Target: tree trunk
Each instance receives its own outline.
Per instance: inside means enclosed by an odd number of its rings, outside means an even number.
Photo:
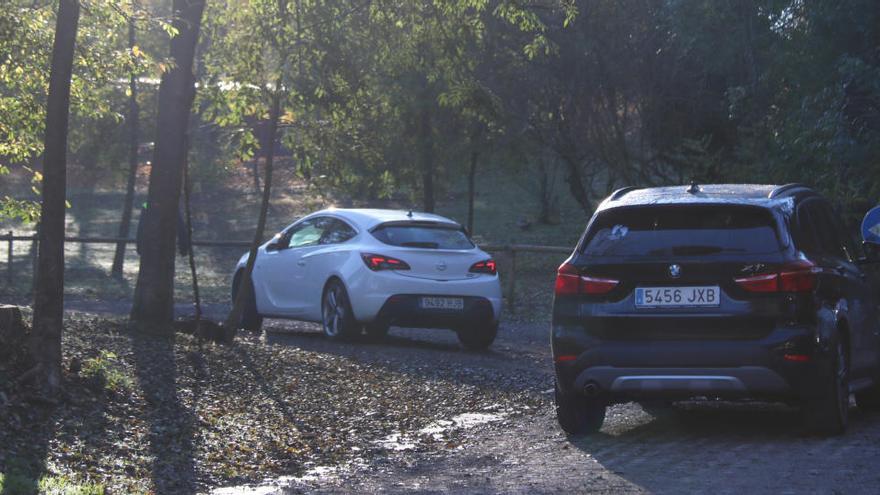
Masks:
[[[66,196],[66,159],[71,77],[75,42],[80,8],[78,0],[60,0],[53,46],[46,116],[41,214],[41,225],[39,230],[38,267],[35,286],[33,328],[30,336],[29,349],[38,370],[38,385],[47,396],[55,395],[61,387],[61,340],[63,317],[65,208]]]
[[[467,228],[469,233],[473,236],[474,230],[474,212],[475,190],[475,179],[479,156],[479,152],[475,147],[471,153],[471,158],[468,179],[468,205]]]
[[[592,216],[593,208],[589,198],[590,193],[588,192],[585,184],[583,178],[580,165],[576,161],[563,157],[563,162],[566,163],[568,170],[567,180],[569,185],[569,190],[584,212],[588,217]]]
[[[174,0],[173,7],[175,14],[174,25],[180,33],[171,40],[170,54],[175,63],[171,69],[163,75],[159,90],[156,144],[151,170],[148,200],[151,214],[145,218],[144,238],[149,240],[142,251],[131,316],[133,322],[164,332],[172,332],[174,279],[176,226],[178,219],[183,166],[185,161],[188,125],[194,93],[193,63],[201,20],[205,4],[205,0]]]
[[[261,188],[260,183],[258,158],[254,157],[251,164],[251,169],[253,181],[254,193],[255,195],[260,194]]]
[[[434,212],[435,208],[434,183],[435,165],[434,161],[433,144],[431,124],[431,116],[429,106],[429,101],[426,97],[422,102],[423,107],[420,116],[421,159],[422,171],[423,206],[424,212]]]
[[[224,338],[227,342],[232,341],[239,324],[244,307],[244,303],[250,296],[253,289],[251,281],[253,269],[255,264],[258,248],[263,239],[271,192],[275,145],[280,109],[281,93],[279,89],[281,85],[280,80],[273,95],[270,110],[270,120],[267,129],[267,137],[264,142],[268,144],[265,151],[266,155],[262,199],[257,226],[249,251],[245,271],[241,280],[232,308],[224,324],[225,333]]]
[[[540,210],[539,221],[543,224],[550,224],[551,196],[550,178],[549,167],[546,160],[541,157],[539,164],[539,182]]]
[[[133,205],[138,162],[139,124],[139,109],[137,101],[137,74],[132,70],[129,82],[130,95],[129,100],[129,168],[121,222],[118,233],[118,237],[125,238],[129,236]],[[111,276],[117,279],[123,279],[123,272],[126,243],[121,242],[117,244],[111,270]],[[131,51],[136,45],[135,19],[129,19],[128,31],[129,45]],[[132,2],[135,9],[137,2]]]
[[[0,304],[0,359],[6,364],[10,362],[13,357],[20,354],[27,335],[27,329],[23,321],[21,310],[16,306]]]

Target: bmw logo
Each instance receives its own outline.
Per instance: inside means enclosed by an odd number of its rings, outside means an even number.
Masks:
[[[436,265],[436,269],[441,272],[446,270],[447,269],[447,265],[443,260]]]
[[[673,264],[668,267],[669,276],[672,278],[679,278],[681,274],[681,266],[677,264]]]

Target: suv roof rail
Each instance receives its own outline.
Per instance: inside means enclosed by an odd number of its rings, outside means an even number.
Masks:
[[[616,190],[609,196],[609,200],[613,201],[619,199],[629,192],[636,190],[641,188],[637,186],[626,186]]]
[[[810,187],[804,184],[800,183],[790,183],[788,184],[782,185],[775,188],[768,194],[768,199],[773,199],[782,196],[783,194],[792,192],[798,190],[804,190],[813,191]]]

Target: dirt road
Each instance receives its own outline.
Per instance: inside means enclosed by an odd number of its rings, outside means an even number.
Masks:
[[[418,330],[393,330],[388,342],[381,345],[337,344],[316,336],[313,330],[291,330],[291,324],[283,323],[274,328],[284,333],[268,333],[267,342],[341,355],[395,369],[455,376],[466,383],[524,391],[530,405],[468,424],[441,417],[436,420],[448,427],[443,434],[447,445],[419,445],[417,436],[389,443],[383,454],[360,460],[341,470],[316,469],[309,475],[279,484],[276,493],[335,492],[571,493],[581,492],[732,493],[880,493],[880,415],[866,415],[853,407],[850,428],[846,436],[830,438],[807,436],[801,430],[797,410],[780,405],[724,403],[684,403],[649,414],[636,404],[614,405],[600,434],[571,442],[558,430],[552,408],[552,381],[546,325],[505,324],[494,348],[488,355],[460,351],[452,334]]]
[[[548,327],[544,324],[505,322],[490,353],[462,351],[451,332],[394,328],[385,343],[336,343],[324,339],[315,325],[271,321],[263,337],[266,345],[292,346],[311,352],[340,356],[391,371],[416,375],[429,384],[435,381],[452,382],[485,390],[500,389],[515,400],[450,418],[437,416],[432,423],[417,430],[404,430],[374,442],[374,450],[352,453],[350,462],[340,466],[311,466],[306,476],[268,481],[265,486],[228,488],[215,493],[321,493],[376,492],[535,493],[630,492],[691,493],[880,493],[880,415],[867,415],[852,406],[850,431],[842,437],[820,438],[802,433],[797,410],[780,405],[729,403],[685,403],[649,414],[636,404],[614,405],[600,434],[572,442],[559,431],[552,410],[552,371],[549,358]],[[71,302],[80,310],[115,313],[114,305],[95,309]],[[225,308],[209,308],[219,313]]]

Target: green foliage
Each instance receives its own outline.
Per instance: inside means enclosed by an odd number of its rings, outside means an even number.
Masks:
[[[62,476],[56,476],[52,477],[44,477],[38,482],[39,493],[49,495],[104,495],[105,491],[103,485],[92,483],[85,483],[81,484],[73,482],[69,478]]]
[[[0,473],[0,493],[15,495],[30,495],[37,492],[37,482],[23,475],[14,472],[9,474]]]
[[[542,43],[544,26],[533,8],[514,2],[494,2],[486,0],[438,0],[430,2],[361,2],[349,0],[288,0],[287,22],[282,22],[278,1],[210,3],[204,37],[212,40],[205,54],[204,84],[199,99],[203,117],[224,129],[222,142],[236,159],[248,161],[259,156],[259,148],[266,145],[255,132],[267,112],[269,97],[279,79],[285,93],[281,141],[292,154],[296,170],[315,187],[330,187],[356,198],[383,198],[417,192],[421,178],[417,154],[428,148],[436,157],[438,181],[457,171],[468,146],[482,146],[506,127],[505,103],[484,75],[495,77],[494,70],[519,60],[527,43]],[[496,52],[490,42],[494,35],[513,48]],[[418,125],[425,112],[431,116],[427,132]],[[470,139],[477,128],[483,130],[481,141]],[[522,36],[508,36],[509,30]]]
[[[11,495],[31,495],[37,493],[48,495],[102,495],[106,492],[101,484],[89,483],[79,484],[63,476],[46,476],[37,481],[23,475],[13,472],[5,474],[0,472],[0,493]]]
[[[98,356],[87,359],[82,363],[81,377],[94,380],[109,391],[116,392],[129,391],[134,388],[134,383],[132,379],[125,371],[118,361],[118,357],[115,353],[105,350],[101,350]]]
[[[788,0],[715,1],[711,0],[553,0],[546,2],[499,0],[434,0],[423,2],[336,0],[231,0],[208,3],[197,67],[199,82],[193,138],[195,178],[217,177],[226,168],[259,159],[265,150],[264,126],[272,96],[282,94],[280,142],[283,160],[314,188],[331,189],[352,200],[380,198],[414,203],[422,187],[424,157],[430,157],[439,195],[467,170],[472,150],[480,151],[480,160],[506,159],[512,174],[550,162],[562,165],[565,184],[586,212],[610,190],[621,185],[645,185],[700,181],[808,182],[821,188],[854,216],[880,196],[880,4],[873,0],[792,2]],[[119,175],[124,156],[125,83],[128,74],[159,77],[175,61],[162,58],[166,38],[175,34],[165,2],[145,0],[141,6],[118,0],[87,0],[82,23],[72,93],[71,158],[89,164],[97,177]],[[54,13],[52,4],[15,0],[0,17],[0,173],[34,161],[41,151],[44,100]],[[0,201],[0,215],[35,220],[25,197]],[[141,37],[135,50],[126,48],[126,24],[135,18]],[[154,94],[141,95],[147,113]]]
[[[40,213],[40,207],[37,202],[29,200],[18,200],[9,196],[0,197],[0,218],[16,219],[24,223],[34,223],[39,219]]]
[[[71,122],[69,128],[69,148],[71,162],[82,164],[96,178],[118,169],[124,157],[124,137],[123,116],[127,91],[126,78],[131,73],[142,74],[160,63],[139,46],[130,51],[127,46],[128,19],[135,19],[144,26],[162,25],[143,10],[134,10],[132,4],[121,0],[82,0],[83,10],[79,25],[71,84]],[[48,86],[50,53],[53,42],[57,2],[33,2],[22,0],[12,0],[0,14],[0,175],[7,175],[11,168],[23,168],[34,176],[34,198],[5,198],[0,205],[0,218],[14,218],[26,222],[36,221],[39,217],[34,202],[39,195],[40,177],[31,170],[42,153],[46,97]]]
[[[41,152],[45,97],[48,86],[48,61],[53,38],[53,12],[51,8],[27,8],[19,6],[19,1],[5,8],[0,18],[0,102],[0,157],[5,157],[11,162],[21,162]]]

